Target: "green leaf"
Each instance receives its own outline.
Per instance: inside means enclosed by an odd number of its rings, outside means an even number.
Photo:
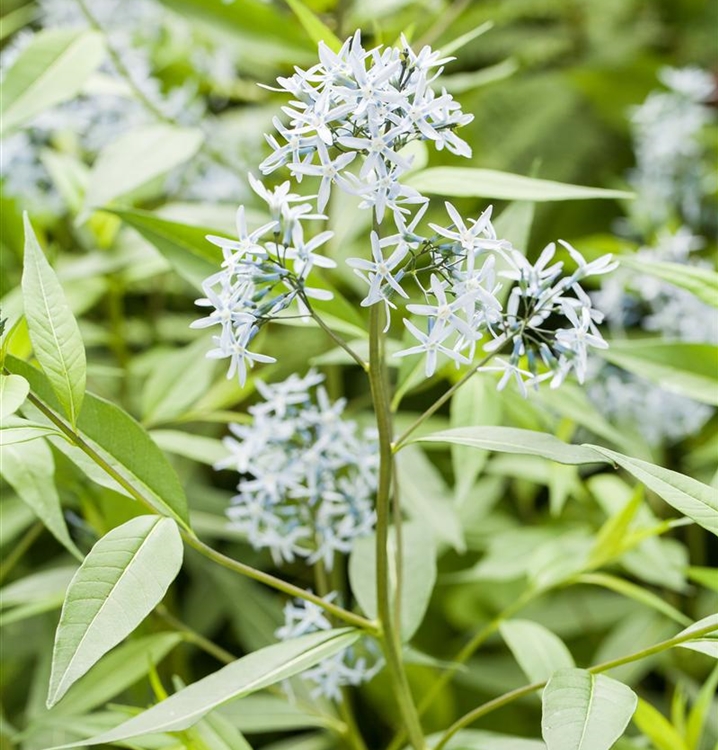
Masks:
[[[19,606],[24,604],[33,603],[49,598],[54,598],[58,595],[62,597],[77,569],[76,565],[62,565],[33,573],[11,583],[0,589],[0,609]]]
[[[42,718],[52,720],[84,713],[103,705],[108,701],[136,683],[148,673],[150,666],[158,663],[174,648],[184,640],[182,634],[174,632],[163,632],[128,640],[99,660],[87,673],[74,683],[60,702],[52,707]]]
[[[29,384],[25,379],[17,375],[8,375],[0,374],[0,420],[4,420],[7,417],[15,413],[19,407],[23,404],[29,392]]]
[[[501,423],[501,404],[495,397],[495,382],[486,378],[474,377],[460,389],[452,399],[450,410],[451,427],[455,429],[476,427],[487,425],[495,426]],[[489,455],[488,451],[478,451],[473,448],[454,444],[451,449],[452,466],[455,478],[455,492],[457,503],[460,505],[464,503],[476,480],[485,467]]]
[[[490,21],[486,21],[470,31],[465,33],[448,43],[441,46],[440,49],[442,57],[449,56],[470,42],[492,29],[495,24]]]
[[[85,208],[102,207],[119,198],[128,196],[154,179],[165,174],[193,157],[201,147],[204,137],[200,129],[184,128],[162,123],[156,123],[140,126],[122,135],[103,149],[95,161],[89,176]]]
[[[707,304],[713,307],[718,307],[718,273],[709,269],[684,264],[656,261],[628,256],[620,256],[618,259],[622,265],[644,274],[652,275],[674,285],[686,289]]]
[[[152,438],[164,451],[212,466],[228,453],[220,440],[179,430],[154,429],[149,433]]]
[[[446,750],[546,750],[545,744],[540,740],[525,738],[482,730],[464,729],[455,734],[445,746]],[[443,737],[443,733],[435,733],[426,738],[432,748]]]
[[[560,669],[573,668],[575,664],[570,652],[561,639],[541,624],[527,620],[514,619],[502,622],[500,626],[500,632],[522,670],[530,682],[542,682],[549,679],[553,673]]]
[[[608,349],[596,351],[599,355],[609,362],[657,384],[665,390],[718,407],[718,346],[709,344],[692,343],[654,339],[634,340],[624,341],[611,341]]]
[[[711,567],[690,566],[687,570],[688,577],[693,581],[701,585],[718,593],[718,569]]]
[[[24,218],[25,238],[24,267],[22,279],[23,300],[30,336],[37,359],[48,378],[59,401],[74,427],[77,423],[84,396],[86,377],[86,364],[84,347],[80,331],[56,276],[41,250],[26,212]]]
[[[407,181],[410,186],[422,192],[453,197],[475,197],[522,201],[534,201],[538,202],[593,199],[624,199],[634,197],[630,192],[572,185],[492,170],[458,167],[434,167],[410,176]]]
[[[158,512],[172,516],[183,526],[190,527],[185,493],[176,473],[162,452],[155,444],[145,430],[128,414],[117,406],[88,392],[78,426],[79,435],[100,460],[125,480],[140,490]],[[24,377],[29,381],[32,392],[53,410],[58,411],[58,404],[48,380],[39,370],[8,354],[5,365],[9,370]],[[59,444],[59,449],[66,453],[76,465],[94,481],[132,496],[127,489],[118,484],[116,480],[76,446],[69,446],[67,451]],[[42,413],[36,409],[31,414],[35,419],[42,419]],[[99,479],[98,472],[102,475],[103,481]]]
[[[218,709],[218,713],[225,717],[242,732],[249,733],[275,732],[282,730],[291,730],[330,726],[332,722],[331,717],[305,712],[298,706],[287,699],[279,696],[258,693],[227,704]]]
[[[602,462],[602,458],[589,448],[583,446],[568,444],[549,434],[516,428],[486,426],[488,427],[461,428],[448,430],[417,438],[416,442],[444,443],[469,446],[486,450],[539,456],[565,464],[582,464]]]
[[[201,289],[202,282],[210,275],[218,271],[222,261],[222,251],[206,239],[207,234],[221,235],[225,233],[214,229],[171,221],[147,211],[126,209],[111,209],[110,212],[118,216],[127,224],[135,229],[163,255],[178,274],[196,288]]]
[[[334,52],[339,52],[342,46],[341,40],[300,0],[286,0],[287,3],[297,17],[310,39],[316,43],[323,42]]]
[[[436,580],[436,555],[432,533],[426,525],[417,521],[409,521],[402,525],[400,629],[402,642],[409,641],[423,620]],[[375,534],[356,540],[349,561],[349,576],[352,589],[362,609],[369,618],[376,618],[378,613],[376,589],[376,539]],[[390,572],[391,598],[396,599],[398,572],[394,566],[397,555],[396,529],[392,528],[388,540]]]
[[[709,715],[718,685],[718,665],[717,663],[710,675],[701,688],[689,714],[686,729],[686,744],[690,750],[698,750],[705,725]]]
[[[348,647],[360,637],[360,633],[354,629],[344,628],[315,633],[272,645],[247,655],[182,690],[137,716],[130,719],[114,729],[97,736],[61,747],[76,747],[116,742],[151,733],[179,731],[192,726],[210,711],[232,700],[248,695],[301,672],[319,662]]]
[[[636,708],[637,696],[629,687],[617,681],[600,674],[596,675],[581,669],[563,669],[554,673],[543,692],[542,734],[548,750],[608,750],[623,733]]]
[[[614,558],[620,556],[624,549],[625,538],[636,513],[643,503],[643,492],[640,485],[618,513],[610,515],[597,534],[588,563],[592,567],[598,568]]]
[[[183,553],[182,542],[176,523],[170,519],[153,516],[139,516],[112,530],[96,543],[74,577],[68,589],[56,635],[47,705],[51,707],[60,700],[72,684],[90,669],[101,657],[133,631],[161,600],[181,567]]]
[[[83,557],[70,537],[63,515],[59,496],[55,487],[54,472],[54,462],[50,448],[44,440],[34,440],[20,445],[3,445],[0,451],[0,473],[17,494],[33,511],[58,541],[80,561]]]
[[[599,446],[585,446],[591,448],[623,468],[673,507],[706,529],[718,536],[718,493],[715,489],[692,478],[671,470],[637,459],[632,458]]]
[[[678,636],[682,636],[713,625],[713,630],[704,635],[696,637],[695,639],[681,643],[680,647],[687,648],[712,657],[718,659],[718,613],[704,618],[696,622],[679,633]]]
[[[0,133],[4,135],[46,110],[77,95],[85,82],[102,61],[105,53],[102,35],[94,31],[82,31],[62,29],[51,29],[38,32],[23,50],[3,80],[3,94],[0,112]]]
[[[645,700],[639,698],[637,707],[632,720],[638,728],[653,744],[659,750],[688,750],[685,742],[677,730],[658,710]]]
[[[40,438],[60,434],[57,430],[50,426],[24,419],[11,415],[0,422],[0,447],[18,444],[36,440]]]

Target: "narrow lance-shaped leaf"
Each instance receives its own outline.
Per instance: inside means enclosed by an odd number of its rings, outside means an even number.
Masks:
[[[314,633],[266,647],[245,656],[187,687],[139,715],[130,719],[114,729],[86,740],[61,747],[74,747],[118,742],[150,733],[180,731],[193,725],[210,711],[230,701],[250,694],[297,674],[348,647],[361,636],[356,629],[345,628]]]
[[[101,62],[104,56],[104,46],[101,34],[94,31],[82,31],[62,29],[50,29],[36,34],[22,52],[8,72],[3,82],[3,92],[0,123],[0,131],[3,135],[26,122],[45,110],[77,95],[85,82]]]
[[[458,167],[436,167],[421,171],[409,177],[408,183],[420,192],[457,197],[477,197],[510,200],[523,200],[540,202],[604,198],[613,199],[633,198],[633,194],[623,191],[573,185],[492,170]]]
[[[341,49],[342,43],[339,39],[305,4],[302,0],[286,0],[288,4],[296,16],[309,37],[314,43],[324,42],[332,51],[337,52]]]
[[[86,365],[84,345],[77,323],[70,309],[57,277],[45,257],[39,245],[26,212],[24,216],[25,240],[24,263],[22,286],[24,305],[30,336],[37,359],[46,374],[59,401],[72,425],[76,425],[84,397],[86,378]]]
[[[548,750],[608,750],[623,733],[636,708],[637,696],[629,687],[604,675],[597,675],[581,669],[561,669],[554,673],[543,692],[542,734]]]
[[[73,683],[89,670],[101,657],[133,631],[161,600],[181,567],[183,552],[181,538],[176,524],[173,520],[156,516],[140,516],[112,530],[95,544],[69,586],[56,635],[47,705],[50,707],[59,701]]]
[[[561,639],[545,627],[533,621],[516,619],[502,622],[500,626],[500,632],[517,662],[528,679],[532,682],[540,682],[549,679],[553,673],[560,669],[571,668],[575,666],[571,653]]]
[[[718,614],[714,614],[700,620],[686,628],[678,634],[680,636],[687,635],[696,631],[700,631],[707,627],[712,626],[713,629],[704,635],[698,636],[694,639],[679,644],[681,647],[700,652],[712,657],[718,659]]]
[[[82,560],[82,555],[70,537],[63,515],[54,477],[54,460],[49,446],[42,438],[20,444],[2,445],[0,452],[0,473],[17,494],[33,511],[55,538],[78,560]]]

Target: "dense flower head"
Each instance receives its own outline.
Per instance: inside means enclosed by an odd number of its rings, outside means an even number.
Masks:
[[[233,526],[244,533],[255,548],[268,548],[277,563],[303,557],[310,564],[321,560],[328,569],[332,567],[335,553],[349,553],[355,539],[371,532],[374,522],[373,500],[378,462],[375,430],[360,431],[356,423],[343,417],[345,400],[332,402],[321,384],[324,377],[311,370],[303,379],[295,375],[280,383],[267,384],[257,380],[257,387],[264,400],[250,407],[252,424],[230,424],[233,436],[223,439],[229,455],[217,464],[218,469],[235,469],[241,476],[228,515]]]
[[[312,697],[322,696],[338,702],[342,700],[341,688],[349,686],[357,686],[372,679],[384,665],[375,642],[364,639],[363,653],[358,645],[351,646],[323,660],[313,667],[303,672],[301,677],[315,685],[312,691]],[[331,629],[332,626],[324,611],[318,604],[301,599],[297,599],[286,603],[284,608],[285,624],[276,631],[276,636],[283,640],[294,638],[307,634]],[[337,598],[337,592],[332,592],[323,598],[330,603]]]
[[[472,120],[473,116],[462,112],[458,103],[444,90],[438,95],[431,85],[441,73],[443,64],[451,60],[426,47],[416,55],[402,36],[402,47],[364,49],[359,30],[335,53],[322,42],[319,46],[319,63],[305,71],[297,68],[293,77],[277,79],[281,90],[295,97],[282,111],[289,119],[288,127],[275,118],[278,137],[268,134],[267,139],[274,152],[259,166],[266,175],[285,164],[299,182],[306,175],[321,177],[317,207],[321,211],[326,206],[332,184],[361,197],[363,207],[372,207],[378,221],[382,221],[387,207],[395,216],[410,212],[406,205],[420,203],[426,200],[413,189],[401,184],[400,178],[411,168],[411,160],[401,152],[407,144],[419,140],[432,141],[437,149],[446,149],[460,156],[471,156],[471,149],[454,131]],[[358,162],[362,163],[358,169],[348,170]]]

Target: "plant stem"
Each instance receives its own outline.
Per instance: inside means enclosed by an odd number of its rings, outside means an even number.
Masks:
[[[332,330],[314,310],[311,306],[306,296],[302,295],[302,299],[310,312],[311,316],[328,336],[341,348],[349,354],[352,358],[365,372],[369,372],[369,365],[350,347],[346,341]]]
[[[382,643],[400,712],[411,744],[416,750],[424,750],[425,744],[418,714],[413,700],[401,657],[401,645],[395,628],[390,586],[390,564],[388,550],[388,534],[392,506],[391,497],[393,468],[392,429],[388,376],[384,355],[384,340],[381,323],[381,305],[372,305],[370,315],[370,362],[369,377],[379,436],[379,451],[380,461],[376,505],[377,520],[376,525],[376,568],[377,608],[382,630]]]
[[[433,750],[443,750],[451,738],[459,731],[483,716],[526,695],[530,694],[545,687],[549,681],[544,681],[529,684],[506,693],[478,707],[457,720],[443,735]],[[603,673],[619,666],[637,661],[673,647],[716,631],[716,624],[703,627],[687,634],[680,634],[640,651],[589,667],[587,671],[593,674]]]
[[[393,451],[396,452],[402,448],[406,443],[411,434],[419,427],[453,396],[455,392],[467,382],[499,352],[492,352],[486,356],[470,369],[423,413],[415,421],[393,444]]]
[[[227,568],[291,596],[311,601],[342,621],[376,635],[380,632],[377,624],[330,602],[326,602],[322,598],[272,575],[247,565],[224,555],[200,540],[193,531],[181,523],[180,530],[185,542],[207,558]],[[154,513],[158,513],[152,502],[125,477],[112,466],[58,415],[31,392],[27,398],[52,422],[58,427],[71,443],[79,448],[130,494],[134,498]]]
[[[0,566],[0,583],[5,579],[37,539],[41,535],[45,528],[42,522],[38,522],[34,523],[19,541],[10,554],[5,558]]]
[[[236,660],[238,657],[203,636],[194,630],[170,613],[168,609],[163,605],[159,605],[155,610],[157,614],[162,620],[176,631],[184,636],[186,641],[196,646],[219,661],[225,664],[229,664]]]

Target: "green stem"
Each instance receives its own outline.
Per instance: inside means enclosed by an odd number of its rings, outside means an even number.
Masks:
[[[476,633],[457,654],[451,661],[451,665],[438,677],[419,703],[418,710],[420,717],[431,706],[437,697],[451,681],[457,672],[491,635],[497,631],[503,621],[513,616],[531,601],[538,592],[531,590],[527,590],[516,600],[503,610],[499,614]],[[386,750],[398,750],[402,747],[406,737],[405,731],[400,731],[394,738]]]
[[[41,535],[45,528],[42,522],[37,522],[28,530],[11,552],[5,559],[0,566],[0,583],[5,579],[37,539]]]
[[[451,738],[459,731],[485,715],[524,696],[546,687],[548,680],[529,684],[506,693],[478,707],[457,720],[443,735],[433,750],[443,750]],[[678,635],[647,648],[624,656],[589,667],[587,671],[593,674],[599,674],[620,666],[637,661],[689,641],[716,631],[716,625],[713,624],[694,631],[690,633]]]
[[[414,421],[411,425],[393,444],[393,451],[396,452],[404,446],[413,432],[417,429],[428,419],[442,406],[466,383],[499,352],[492,352],[486,356],[470,369],[423,413]]]
[[[379,453],[380,461],[376,505],[376,568],[377,608],[382,630],[382,643],[390,676],[394,685],[396,698],[409,741],[416,750],[423,750],[425,745],[421,726],[401,657],[401,645],[395,629],[390,586],[390,565],[388,549],[388,537],[392,503],[391,495],[393,470],[392,429],[387,369],[384,357],[384,340],[381,322],[382,305],[372,305],[370,315],[370,364],[369,377],[379,436]]]
[[[180,525],[180,531],[185,542],[205,557],[228,569],[241,574],[291,596],[311,601],[342,621],[376,635],[380,632],[377,624],[330,602],[326,602],[322,598],[288,582],[226,556],[204,543],[185,525]],[[158,513],[152,502],[138,489],[100,455],[56,413],[32,393],[27,397],[71,442],[79,448],[131,495],[135,499],[154,513]]]
[[[310,312],[311,316],[328,336],[341,348],[350,355],[355,362],[367,373],[369,370],[369,366],[349,345],[345,340],[333,331],[313,309],[305,295],[302,295],[302,299]]]
[[[224,664],[229,664],[235,661],[238,657],[206,638],[170,613],[168,609],[163,605],[159,605],[154,612],[168,625],[183,636],[187,642],[191,643]]]

